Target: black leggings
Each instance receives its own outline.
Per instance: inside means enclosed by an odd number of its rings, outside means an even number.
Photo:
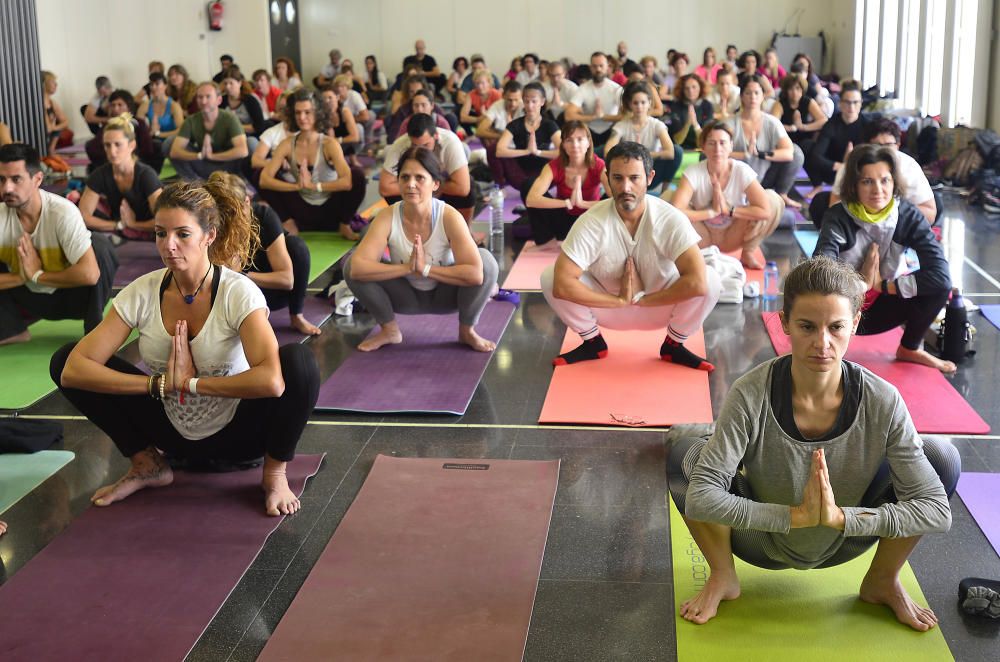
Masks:
[[[292,262],[293,270],[293,290],[284,290],[261,288],[265,296],[268,308],[272,311],[287,307],[292,315],[301,314],[303,311],[311,264],[311,256],[307,246],[301,237],[285,234],[286,247]],[[266,257],[266,250],[262,248],[254,258],[254,272],[269,273],[273,271]]]
[[[339,230],[339,226],[349,224],[363,202],[367,185],[367,180],[362,169],[351,168],[352,183],[350,189],[332,193],[322,205],[313,205],[306,201],[298,191],[274,191],[260,188],[260,196],[274,208],[282,222],[294,219],[297,227],[302,231]]]
[[[564,240],[572,226],[580,216],[570,214],[568,209],[564,208],[528,208],[528,215],[533,239],[538,246],[553,239]]]
[[[294,458],[296,446],[317,399],[320,381],[318,366],[313,355],[305,345],[294,344],[280,347],[279,356],[286,389],[281,396],[272,398],[242,399],[232,420],[221,430],[202,440],[189,440],[180,435],[169,420],[162,404],[145,395],[120,395],[100,393],[65,387],[60,382],[66,360],[77,343],[70,343],[57,350],[50,362],[50,375],[64,396],[83,414],[111,438],[121,453],[128,458],[152,445],[174,457],[196,460],[219,460],[242,462],[257,459],[265,455],[279,461],[290,461]],[[127,374],[144,374],[135,365],[113,355],[105,366]]]
[[[900,344],[907,349],[914,350],[920,349],[926,332],[947,301],[949,294],[947,289],[935,293],[920,295],[908,299],[896,295],[882,294],[876,298],[872,305],[863,312],[857,333],[861,335],[875,335],[905,324]]]
[[[733,554],[747,563],[761,568],[777,570],[790,567],[780,561],[776,561],[777,556],[769,532],[741,529],[732,529],[731,540]],[[666,468],[668,488],[671,497],[681,513],[685,513],[686,495],[689,482],[684,470],[685,457],[690,453],[700,454],[706,442],[702,437],[681,438],[670,447]],[[949,498],[955,491],[961,471],[961,459],[957,450],[948,441],[935,437],[924,437],[924,454],[938,475]],[[888,462],[884,460],[858,506],[875,508],[886,503],[895,503],[897,499],[892,484]],[[817,567],[831,567],[843,564],[861,555],[879,540],[875,537],[846,537],[836,553]],[[742,473],[737,472],[730,487],[730,492],[735,495],[753,500],[753,494],[748,481]]]

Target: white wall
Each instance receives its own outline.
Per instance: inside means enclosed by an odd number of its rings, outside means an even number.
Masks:
[[[210,78],[219,68],[218,56],[229,52],[247,75],[258,67],[270,68],[270,38],[266,2],[262,0],[232,0],[226,2],[223,31],[209,31],[204,0],[171,0],[164,2],[145,0],[37,0],[41,66],[59,76],[59,88],[56,97],[70,119],[72,128],[79,138],[91,135],[77,109],[94,95],[94,79],[99,75],[109,75],[114,85],[135,92],[147,81],[147,62],[160,59],[167,65],[182,63],[196,81]]]
[[[994,66],[989,74],[988,99],[988,106],[987,127],[1000,133],[1000,66]],[[1000,34],[1000,0],[994,0],[993,7],[993,34]],[[1000,41],[993,39],[989,53],[988,62],[1000,63]],[[989,67],[987,63],[984,68]]]
[[[839,6],[843,0],[716,0],[712,2],[665,2],[661,0],[508,0],[487,5],[496,9],[488,13],[465,0],[300,0],[302,55],[304,71],[311,78],[328,59],[327,52],[336,46],[360,68],[367,54],[375,54],[382,68],[390,77],[396,74],[416,39],[422,37],[443,71],[449,71],[454,56],[482,52],[492,70],[506,72],[511,56],[532,50],[547,59],[569,56],[579,62],[586,61],[593,50],[613,51],[619,39],[627,41],[632,60],[651,53],[663,64],[668,47],[688,52],[693,65],[700,63],[702,50],[711,44],[721,53],[730,42],[742,50],[754,48],[762,51],[795,11],[803,8],[801,18],[788,24],[789,31],[796,27],[802,35],[814,35],[825,29],[828,40],[828,70],[836,58],[842,70],[849,70],[851,46],[842,49],[836,41],[851,34],[852,7],[847,15]]]

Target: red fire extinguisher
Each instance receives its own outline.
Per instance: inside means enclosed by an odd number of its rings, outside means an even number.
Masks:
[[[208,8],[209,28],[213,31],[221,31],[224,12],[224,7],[223,2],[220,1],[208,2]]]

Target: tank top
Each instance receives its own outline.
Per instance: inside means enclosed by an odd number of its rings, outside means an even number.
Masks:
[[[799,106],[795,108],[790,107],[790,101],[786,98],[779,99],[782,107],[781,123],[786,126],[790,126],[794,124],[793,115],[796,110],[800,111],[802,124],[809,124],[814,120],[809,113],[809,99],[805,94],[799,102]]]
[[[426,263],[433,266],[452,266],[456,262],[442,220],[445,203],[435,197],[431,202],[431,235],[423,241]],[[413,250],[413,244],[406,235],[402,222],[403,202],[396,202],[393,209],[392,223],[388,238],[388,246],[391,264],[403,264],[409,261]],[[436,280],[412,273],[405,276],[416,290],[427,291],[435,289],[438,284]]]
[[[329,136],[321,135],[311,170],[311,181],[324,183],[335,181],[338,177],[336,170],[326,160],[324,152],[324,145]],[[317,192],[313,190],[300,190],[300,195],[308,203],[315,206],[319,206],[325,203],[332,194],[328,192]],[[301,134],[296,134],[292,140],[292,147],[289,157],[289,169],[295,181],[300,181],[300,172],[296,157],[296,143]]]
[[[157,117],[161,132],[165,132],[174,131],[177,127],[174,122],[174,119],[171,110],[173,99],[168,96],[166,102],[163,116]],[[152,126],[154,115],[154,104],[151,98],[147,112],[147,123]]]

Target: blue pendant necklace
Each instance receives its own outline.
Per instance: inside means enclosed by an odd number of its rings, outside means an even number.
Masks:
[[[211,263],[194,294],[186,295],[180,290],[179,284],[176,278],[174,278],[174,282],[179,294],[181,295],[185,303],[189,305],[194,303],[195,299],[202,289],[207,277],[212,269]]]

